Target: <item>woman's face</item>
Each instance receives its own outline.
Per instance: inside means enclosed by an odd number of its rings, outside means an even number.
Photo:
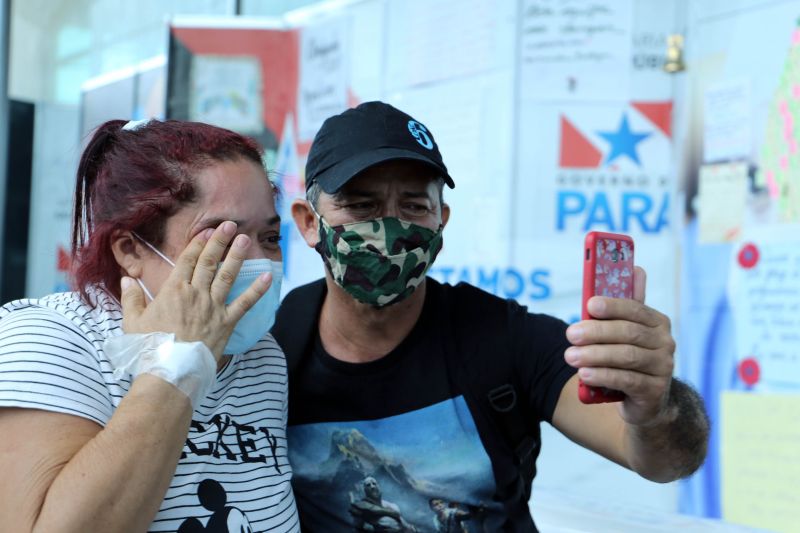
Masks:
[[[247,259],[261,259],[266,258],[278,261],[282,259],[279,243],[280,235],[280,218],[276,213],[273,187],[267,178],[263,168],[246,159],[238,159],[233,161],[217,162],[196,174],[197,200],[183,207],[167,220],[164,240],[159,250],[174,262],[192,239],[206,229],[215,228],[224,221],[229,220],[237,223],[236,234],[246,234],[251,240],[247,253]],[[141,280],[155,296],[173,268],[166,261],[145,248],[143,259]]]

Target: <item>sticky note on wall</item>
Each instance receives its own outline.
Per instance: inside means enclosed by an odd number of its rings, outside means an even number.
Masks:
[[[722,518],[731,522],[783,532],[796,531],[800,506],[800,394],[776,394],[766,395],[742,392],[724,392],[721,398],[721,462]]]
[[[701,167],[699,177],[698,212],[699,232],[699,242],[704,243],[716,243],[734,241],[739,235],[744,218],[746,198],[748,189],[748,169],[745,163],[705,165]]]

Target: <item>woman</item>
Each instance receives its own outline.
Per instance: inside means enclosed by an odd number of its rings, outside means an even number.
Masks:
[[[208,125],[175,121],[136,123],[110,121],[99,127],[82,155],[77,175],[72,243],[76,291],[9,303],[0,310],[0,522],[4,531],[299,531],[286,454],[286,369],[282,352],[269,333],[280,291],[281,260],[279,226],[273,187],[265,175],[259,147],[239,134]]]

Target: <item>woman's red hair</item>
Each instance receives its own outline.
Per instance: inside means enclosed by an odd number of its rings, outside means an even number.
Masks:
[[[113,237],[120,231],[134,231],[156,247],[162,244],[167,219],[185,205],[196,199],[195,177],[198,171],[219,162],[243,159],[262,165],[262,151],[255,141],[229,130],[201,123],[177,121],[151,121],[135,130],[123,130],[125,120],[112,120],[101,125],[95,131],[81,157],[77,173],[72,231],[73,284],[87,302],[86,287],[96,285],[119,299],[121,270],[115,259],[111,248]]]

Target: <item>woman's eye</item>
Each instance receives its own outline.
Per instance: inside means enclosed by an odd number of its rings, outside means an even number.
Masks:
[[[278,234],[273,235],[268,235],[260,238],[261,245],[270,246],[278,246],[282,240],[282,236]]]

